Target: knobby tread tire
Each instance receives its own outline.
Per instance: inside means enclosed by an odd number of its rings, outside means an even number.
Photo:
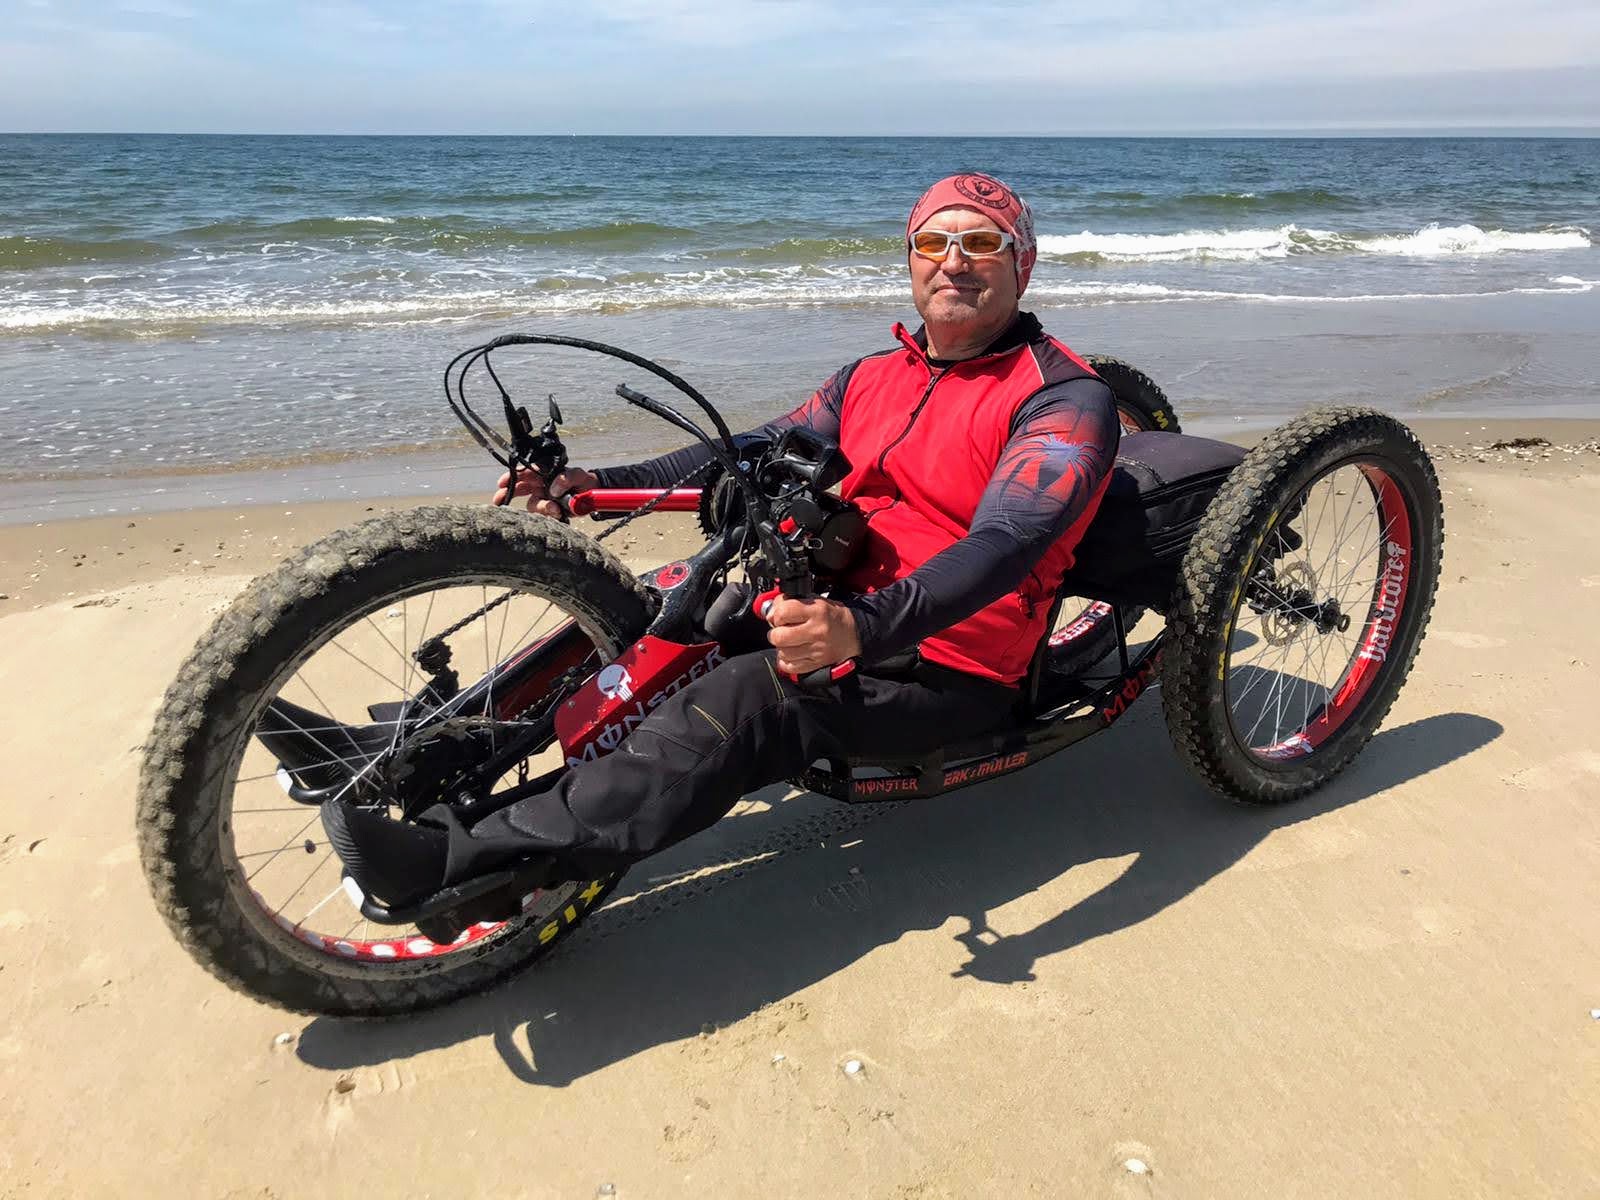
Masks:
[[[1177,412],[1160,386],[1140,369],[1125,361],[1109,355],[1089,354],[1083,358],[1111,389],[1119,402],[1137,410],[1145,419],[1145,427],[1151,430],[1175,433],[1182,432]]]
[[[145,747],[135,816],[141,862],[157,908],[182,946],[208,971],[232,988],[289,1010],[344,1016],[391,1016],[430,1007],[488,987],[538,957],[603,900],[620,875],[610,878],[553,937],[534,922],[489,939],[477,954],[468,948],[427,962],[447,968],[347,963],[297,942],[230,886],[220,830],[235,771],[260,710],[290,671],[355,613],[372,610],[375,598],[417,590],[430,580],[504,579],[555,599],[613,654],[630,643],[648,624],[649,600],[644,588],[619,560],[594,541],[549,518],[494,507],[432,506],[380,516],[317,541],[252,583],[213,623],[169,686]]]
[[[1350,406],[1325,406],[1307,412],[1266,435],[1234,471],[1209,505],[1182,564],[1178,589],[1168,617],[1168,644],[1162,662],[1162,697],[1166,722],[1181,759],[1213,790],[1240,803],[1262,805],[1292,801],[1330,780],[1350,763],[1383,721],[1409,673],[1422,640],[1435,595],[1442,557],[1443,519],[1437,475],[1423,445],[1404,424],[1377,410]],[[1343,726],[1306,758],[1268,764],[1238,744],[1228,713],[1225,686],[1219,677],[1241,587],[1273,522],[1317,478],[1334,466],[1356,459],[1376,459],[1401,486],[1413,526],[1413,564],[1406,604],[1377,681]]]

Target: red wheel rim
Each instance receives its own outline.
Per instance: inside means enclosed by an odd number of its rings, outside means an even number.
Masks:
[[[1301,538],[1301,546],[1276,554],[1270,552],[1278,529],[1269,530],[1256,552],[1232,619],[1224,662],[1224,686],[1229,718],[1241,746],[1264,764],[1291,764],[1309,757],[1347,726],[1362,709],[1384,669],[1407,610],[1416,550],[1414,525],[1406,498],[1392,473],[1378,462],[1340,463],[1311,482],[1285,511],[1293,516],[1282,524]],[[1265,643],[1265,650],[1251,647],[1249,638]],[[1263,569],[1271,573],[1271,583],[1263,583]],[[1334,533],[1332,546],[1321,534]]]
[[[575,667],[574,654],[593,647],[587,636],[571,654],[560,639],[573,627],[572,616],[538,593],[476,579],[453,581],[386,599],[315,645],[278,686],[272,697],[299,703],[325,724],[290,724],[317,748],[315,769],[339,764],[348,781],[332,789],[348,802],[368,803],[349,789],[360,776],[385,769],[404,742],[398,719],[382,710],[382,703],[419,695],[423,676],[410,651],[434,635],[448,634],[462,678],[468,682],[504,670],[547,645],[555,646],[547,672],[485,695],[482,707],[463,716],[511,722],[537,697],[524,695],[542,676]],[[361,917],[359,892],[352,893],[319,823],[317,803],[292,790],[294,779],[274,752],[253,735],[244,747],[219,831],[234,874],[234,887],[264,929],[271,929],[332,960],[377,967],[482,953],[486,943],[537,924],[540,941],[551,941],[605,890],[606,880],[569,883],[523,895],[519,917],[472,924],[451,941],[438,944],[414,927],[382,926]],[[365,749],[340,742],[338,729],[393,730]],[[464,625],[457,618],[494,600],[487,617]],[[291,682],[304,689],[287,696]],[[560,754],[551,732],[551,754]]]

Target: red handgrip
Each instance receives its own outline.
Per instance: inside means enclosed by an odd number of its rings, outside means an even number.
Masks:
[[[765,620],[767,615],[767,611],[770,607],[781,594],[780,588],[775,586],[756,596],[752,602],[752,612],[758,617]]]
[[[846,678],[856,670],[856,659],[849,659],[829,667],[818,668],[801,676],[785,673],[789,679],[802,687],[814,688]]]
[[[636,511],[655,500],[661,495],[661,489],[639,488],[595,488],[563,497],[562,503],[572,515],[582,516],[592,513],[622,514]],[[681,488],[671,490],[653,511],[672,512],[694,512],[699,508],[701,488]]]

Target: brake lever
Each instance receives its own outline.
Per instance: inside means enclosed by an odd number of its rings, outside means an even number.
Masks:
[[[522,456],[531,469],[535,470],[547,484],[566,467],[568,460],[567,450],[559,435],[558,428],[562,421],[561,414],[552,394],[548,399],[548,419],[536,437],[529,436]],[[531,430],[531,420],[524,409],[519,409],[518,414],[526,429]]]
[[[525,407],[512,408],[508,397],[506,405],[513,440],[512,455],[507,464],[509,477],[505,497],[498,503],[508,507],[515,493],[518,459],[529,471],[538,475],[546,486],[568,465],[568,452],[557,431],[563,419],[552,393],[548,398],[548,412],[547,421],[536,436],[532,434],[532,418]],[[564,498],[554,498],[570,516],[573,510],[563,502]]]

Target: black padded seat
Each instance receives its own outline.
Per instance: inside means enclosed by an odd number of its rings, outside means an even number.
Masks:
[[[1181,561],[1211,499],[1246,452],[1235,445],[1190,435],[1160,432],[1140,432],[1123,435],[1111,479],[1099,509],[1079,545],[1074,565],[1064,577],[1060,594],[1165,610],[1171,597]]]

